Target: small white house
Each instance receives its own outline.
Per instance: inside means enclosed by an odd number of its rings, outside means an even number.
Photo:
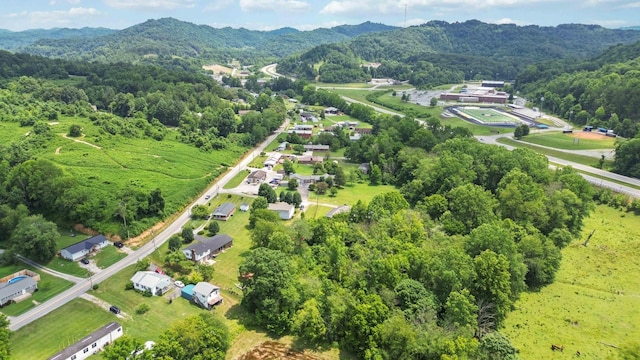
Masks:
[[[150,271],[139,271],[130,279],[133,284],[134,289],[141,291],[150,291],[153,295],[157,295],[159,296],[167,292],[171,287],[172,283],[171,278],[165,275]]]
[[[60,251],[60,256],[65,259],[73,261],[79,260],[84,257],[105,247],[110,243],[103,234],[99,234],[69,246],[65,248]]]
[[[123,330],[121,325],[116,322],[112,322],[90,334],[86,337],[63,350],[53,356],[48,358],[48,360],[80,360],[85,359],[99,352],[106,346],[112,343],[123,335]]]
[[[198,235],[195,236],[196,242],[181,250],[187,259],[197,262],[206,261],[212,258],[215,258],[217,254],[233,245],[233,238],[225,234],[218,234],[209,238]]]
[[[206,282],[198,282],[193,289],[193,296],[192,298],[193,302],[202,307],[207,309],[211,309],[214,305],[222,302],[223,300],[220,294],[220,288],[216,286]]]
[[[274,211],[278,213],[281,219],[286,220],[288,220],[292,218],[295,212],[295,208],[293,205],[285,203],[286,202],[278,202],[280,203],[270,204],[268,206],[268,210]]]

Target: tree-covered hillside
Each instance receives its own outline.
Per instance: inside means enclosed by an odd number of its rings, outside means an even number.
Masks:
[[[95,60],[103,62],[134,61],[156,56],[161,57],[177,57],[194,58],[206,60],[229,61],[235,57],[252,63],[262,58],[273,58],[285,56],[322,44],[347,40],[354,36],[373,31],[387,31],[395,28],[386,25],[369,23],[351,26],[341,26],[329,29],[322,28],[311,31],[300,31],[288,28],[268,32],[248,30],[243,28],[235,29],[229,27],[216,29],[206,25],[197,25],[168,17],[156,20],[150,20],[108,35],[82,39],[43,39],[29,46],[24,47],[19,50],[31,54],[72,59]]]
[[[582,59],[596,54],[609,46],[640,40],[640,32],[608,29],[599,26],[571,24],[554,27],[526,26],[486,24],[476,20],[459,23],[448,23],[440,21],[432,21],[423,25],[381,33],[364,34],[335,49],[325,46],[279,62],[278,71],[287,74],[294,74],[300,77],[313,78],[320,75],[320,81],[324,78],[341,78],[342,82],[358,80],[360,75],[356,76],[351,71],[344,75],[344,70],[366,61],[377,61],[383,64],[369,73],[374,77],[391,77],[401,80],[409,80],[413,85],[426,87],[449,82],[455,82],[467,79],[513,79],[518,72],[529,64],[552,59]],[[328,70],[340,73],[334,76],[327,74]]]
[[[89,38],[103,36],[116,32],[117,30],[102,28],[86,28],[74,29],[66,28],[42,29],[36,29],[16,32],[5,30],[0,30],[0,49],[7,50],[15,50],[25,46],[27,46],[41,39],[52,39]]]

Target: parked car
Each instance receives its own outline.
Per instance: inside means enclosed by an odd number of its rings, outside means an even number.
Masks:
[[[111,312],[115,314],[118,314],[122,311],[116,306],[111,306],[109,309]]]
[[[165,274],[161,268],[157,267],[155,270],[156,273],[164,275]]]
[[[83,258],[82,260],[81,258],[81,263],[87,265],[90,263],[89,259],[87,258]]]
[[[174,282],[175,286],[179,288],[183,288],[185,285],[184,283],[178,280],[179,281],[176,281]]]
[[[211,195],[206,195],[205,198],[205,200],[209,200],[211,197]]]
[[[125,245],[121,242],[119,241],[115,241],[117,242],[114,242],[114,246],[118,248],[121,248]]]

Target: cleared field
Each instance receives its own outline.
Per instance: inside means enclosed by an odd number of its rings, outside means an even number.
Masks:
[[[571,134],[553,133],[531,134],[522,138],[521,141],[539,145],[561,149],[574,150],[610,149],[616,148],[616,139],[602,135],[596,135],[595,137],[587,138],[580,138],[581,132]]]
[[[216,74],[231,74],[233,71],[233,69],[229,67],[221,65],[215,64],[211,65],[203,65],[202,68],[206,70],[210,70]]]
[[[388,185],[371,186],[363,183],[364,184],[357,184],[350,186],[346,186],[338,191],[337,195],[333,197],[328,194],[322,195],[317,195],[313,192],[309,194],[309,201],[310,205],[315,204],[317,202],[321,204],[340,205],[354,205],[358,200],[362,200],[364,202],[369,202],[372,198],[378,194],[397,190],[394,186]]]
[[[232,179],[223,186],[223,189],[231,189],[236,187],[240,185],[250,172],[248,171],[240,171],[239,173],[235,175]]]
[[[97,266],[101,268],[106,268],[114,264],[128,255],[122,251],[120,251],[114,246],[108,246],[104,248],[93,257],[93,260],[95,260]]]
[[[541,154],[578,163],[587,166],[597,166],[599,159],[593,157],[564,152],[563,151],[550,149],[527,143],[521,142],[506,138],[499,138],[497,142],[517,147],[523,147],[531,149]],[[610,160],[605,160],[604,167],[605,170],[611,168],[613,162]]]
[[[509,314],[503,331],[520,351],[520,359],[574,358],[578,350],[585,359],[617,359],[619,350],[611,346],[624,347],[637,342],[640,337],[640,279],[637,275],[640,270],[640,217],[599,205],[593,214],[586,221],[582,236],[562,251],[563,259],[554,283],[538,292],[526,293],[515,303],[516,310]],[[563,344],[565,348],[564,354],[550,350],[551,344]],[[584,240],[592,230],[596,230],[587,247],[583,246]]]

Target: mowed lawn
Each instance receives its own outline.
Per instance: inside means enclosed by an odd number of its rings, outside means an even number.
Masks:
[[[520,351],[521,359],[573,358],[579,350],[583,357],[590,359],[617,359],[618,350],[606,344],[618,347],[640,342],[640,279],[637,275],[640,271],[640,217],[599,205],[593,214],[586,220],[582,236],[562,251],[563,257],[560,269],[553,284],[544,288],[540,292],[526,293],[515,303],[516,310],[509,314],[503,331]],[[565,346],[564,354],[551,352],[551,344],[561,344]],[[582,245],[592,230],[596,230],[587,247]]]
[[[10,341],[11,353],[11,359],[18,360],[46,359],[70,345],[80,340],[89,334],[112,321],[122,321],[114,315],[85,300],[75,299],[55,311],[50,313],[37,321],[25,326],[13,334]]]
[[[578,163],[587,166],[598,166],[599,158],[565,152],[560,150],[556,150],[545,148],[535,145],[520,141],[516,141],[505,137],[497,139],[497,142],[517,147],[529,148],[541,154]],[[605,170],[611,167],[613,163],[611,160],[606,160],[604,164]]]
[[[377,195],[386,192],[397,191],[396,187],[389,185],[384,185],[372,186],[366,183],[362,183],[360,184],[348,185],[341,189],[339,189],[337,195],[333,198],[327,191],[327,194],[317,196],[315,192],[310,192],[308,201],[311,206],[317,202],[321,204],[327,204],[339,206],[342,205],[348,205],[350,206],[354,204],[359,200],[367,203]]]
[[[616,147],[616,140],[617,139],[605,136],[601,136],[601,139],[593,139],[575,138],[572,134],[554,133],[542,133],[538,134],[531,134],[522,138],[522,141],[534,144],[561,149],[574,150],[612,149]]]
[[[0,267],[0,278],[4,277],[24,269],[30,270],[39,274],[41,279],[38,283],[38,290],[30,297],[18,303],[8,305],[0,309],[1,312],[9,316],[17,316],[27,311],[41,303],[72,287],[73,283],[45,273],[39,270],[25,264],[17,264]]]

